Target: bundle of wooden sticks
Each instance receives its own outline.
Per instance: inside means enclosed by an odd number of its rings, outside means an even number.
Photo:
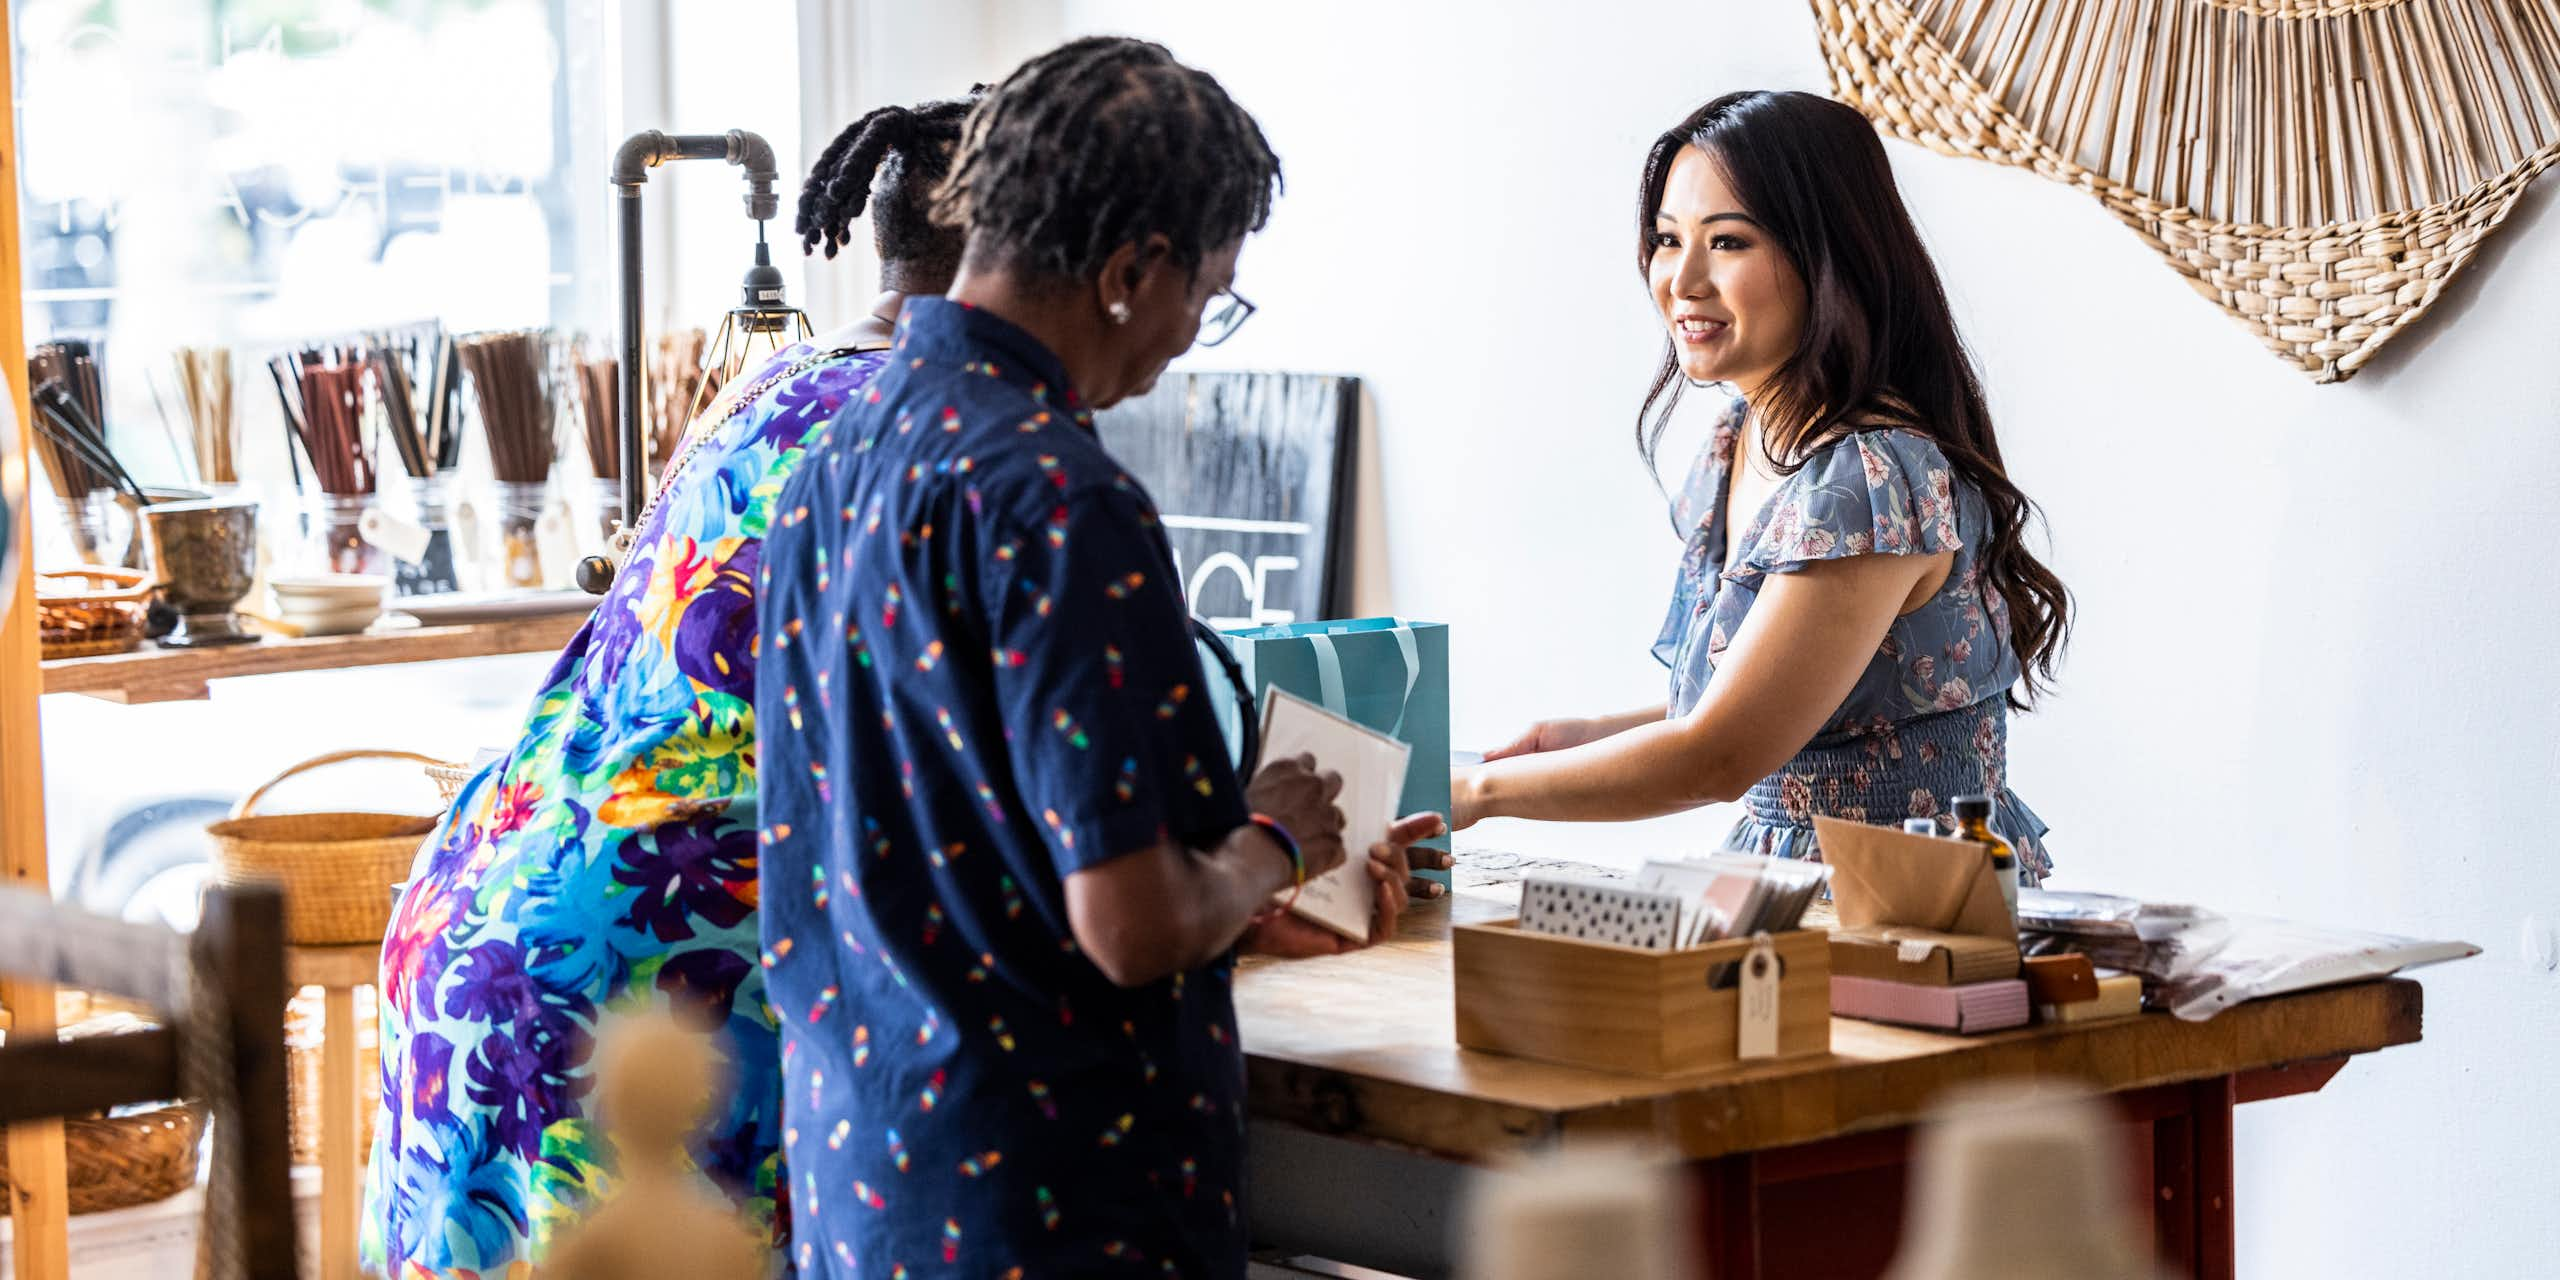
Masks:
[[[469,375],[489,448],[495,478],[502,483],[539,483],[547,480],[558,451],[554,423],[554,388],[546,333],[528,330],[468,335],[457,340],[462,367]]]

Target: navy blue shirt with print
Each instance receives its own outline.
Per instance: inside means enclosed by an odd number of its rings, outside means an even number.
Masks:
[[[1201,848],[1248,817],[1208,700],[1172,558],[1149,497],[1103,449],[1054,355],[1020,329],[983,311],[935,298],[908,304],[888,367],[818,440],[784,492],[765,544],[758,667],[764,964],[784,1039],[786,1150],[797,1266],[820,1276],[1241,1276],[1242,1069],[1226,960],[1143,988],[1119,989],[1077,950],[1067,920],[1064,877],[1171,837]]]

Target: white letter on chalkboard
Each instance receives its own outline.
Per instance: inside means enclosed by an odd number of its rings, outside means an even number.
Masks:
[[[1252,605],[1256,626],[1285,624],[1296,621],[1294,611],[1281,609],[1267,609],[1264,603],[1272,598],[1269,578],[1272,573],[1294,571],[1299,568],[1298,558],[1288,556],[1259,556],[1255,558],[1252,591]]]
[[[1238,617],[1211,617],[1206,619],[1213,628],[1263,625],[1259,619],[1261,612],[1256,580],[1247,563],[1236,553],[1222,550],[1208,556],[1190,580],[1187,594],[1196,612],[1201,606],[1204,586],[1213,574],[1223,569],[1238,577],[1240,591],[1246,596],[1246,613]]]

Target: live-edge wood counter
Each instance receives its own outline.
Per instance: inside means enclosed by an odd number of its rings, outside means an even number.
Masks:
[[[1851,1176],[1888,1168],[1897,1211],[1907,1132],[1950,1085],[1997,1076],[2074,1081],[2114,1096],[2130,1125],[2154,1138],[2137,1162],[2168,1259],[2199,1275],[2228,1274],[2231,1265],[2229,1111],[2232,1104],[2317,1090],[2353,1055],[2416,1042],[2421,1034],[2422,988],[2407,979],[2368,982],[2246,1003],[2199,1023],[2159,1015],[1959,1037],[1834,1018],[1831,1054],[1676,1078],[1627,1077],[1464,1050],[1454,1043],[1449,927],[1512,914],[1508,904],[1465,893],[1412,907],[1392,941],[1347,956],[1283,963],[1248,961],[1236,976],[1236,1001],[1248,1068],[1248,1106],[1255,1121],[1443,1161],[1475,1163],[1558,1143],[1648,1135],[1697,1164],[1706,1187],[1700,1204],[1718,1277],[1793,1273],[1794,1226],[1771,1217],[1790,1178]],[[1826,1274],[1857,1274],[1871,1258],[1824,1253]],[[1813,1208],[1848,1213],[1835,1188],[1822,1192]]]

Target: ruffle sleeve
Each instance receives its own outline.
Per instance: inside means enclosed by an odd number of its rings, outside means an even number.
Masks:
[[[1869,554],[1930,555],[1962,549],[1953,467],[1934,441],[1918,432],[1896,429],[1853,433],[1825,447],[1785,481],[1769,503],[1762,528],[1745,540],[1745,554],[1724,573],[1728,579],[1749,584],[1766,574],[1793,572],[1815,562]]]

